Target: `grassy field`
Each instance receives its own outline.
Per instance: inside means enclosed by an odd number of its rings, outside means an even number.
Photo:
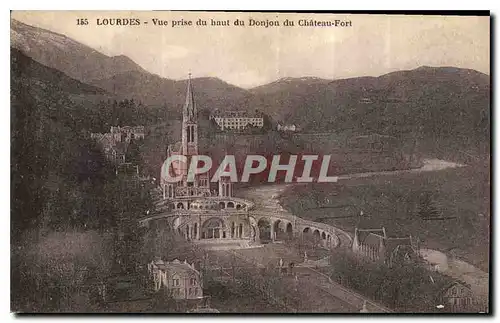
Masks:
[[[490,217],[490,175],[489,160],[480,163],[472,164],[466,167],[426,173],[412,173],[395,176],[380,176],[347,180],[329,184],[321,183],[290,187],[281,197],[283,206],[298,216],[315,221],[333,224],[353,233],[356,225],[364,227],[385,227],[390,236],[412,235],[421,241],[421,247],[436,249],[461,258],[488,272]],[[432,204],[444,220],[426,220],[419,217],[422,195],[431,196]],[[358,217],[362,210],[364,217]]]

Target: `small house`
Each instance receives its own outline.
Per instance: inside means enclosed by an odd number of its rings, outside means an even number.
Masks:
[[[157,259],[148,264],[148,271],[152,279],[154,292],[156,292],[163,288],[167,289],[170,295],[175,299],[199,299],[203,298],[203,294],[202,277],[199,271],[195,269],[194,264],[190,264],[186,261],[182,262],[176,259],[171,262],[167,262],[160,259]]]

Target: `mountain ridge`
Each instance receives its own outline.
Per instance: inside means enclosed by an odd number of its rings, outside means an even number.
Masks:
[[[331,80],[308,76],[295,78],[287,77],[250,89],[241,88],[216,77],[201,77],[192,79],[199,111],[206,115],[215,110],[224,111],[230,110],[263,111],[276,122],[295,123],[306,132],[323,131],[365,133],[375,133],[408,138],[423,137],[431,143],[443,139],[468,141],[466,145],[473,146],[488,139],[490,131],[490,75],[474,70],[447,66],[441,67],[421,66],[415,69],[395,71],[378,76],[366,76]],[[92,69],[110,70],[86,76],[83,82],[103,89],[116,97],[133,99],[160,110],[163,116],[161,121],[173,120],[178,117],[184,103],[187,80],[174,80],[146,71],[124,55],[109,57],[81,44],[75,45],[77,49],[84,48],[86,52],[96,53],[88,63]],[[49,38],[49,46],[32,39],[35,27],[16,29],[16,22],[13,33],[27,32],[26,43],[34,46],[25,53],[37,61],[37,57],[51,57],[55,50],[54,60],[66,59],[67,64],[84,69],[85,65],[80,64],[81,53],[65,50],[64,55],[60,56],[59,42]],[[55,67],[48,64],[43,64],[59,70],[73,78],[78,71],[68,70],[64,64]],[[109,59],[122,66],[109,65]]]
[[[46,66],[60,70],[69,76],[80,81],[85,82],[98,78],[104,78],[122,72],[132,70],[145,71],[143,68],[124,55],[110,56],[104,54],[67,36],[44,29],[28,25],[11,18],[11,27],[10,31],[11,39],[11,47],[17,48],[38,62]]]

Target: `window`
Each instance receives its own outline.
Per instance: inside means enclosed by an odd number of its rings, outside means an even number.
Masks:
[[[193,295],[193,289],[191,288],[189,288],[189,292],[188,292],[190,296]]]
[[[173,281],[173,286],[179,286],[180,284],[180,280],[178,278],[174,278]]]

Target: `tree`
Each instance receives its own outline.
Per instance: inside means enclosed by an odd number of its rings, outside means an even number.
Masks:
[[[420,195],[418,213],[419,217],[423,219],[432,218],[434,218],[442,216],[441,211],[440,213],[435,205],[432,194],[428,192],[425,192]]]
[[[362,260],[365,258],[358,258],[352,253],[345,251],[333,251],[331,266],[331,275],[333,279],[339,282],[347,287],[352,288],[369,297],[397,310],[405,312],[425,312],[430,310],[436,304],[436,298],[441,290],[441,287],[450,282],[450,278],[435,272],[431,272],[417,262],[409,264],[402,264],[389,267],[382,263],[375,263]],[[432,274],[432,280],[429,278]]]

